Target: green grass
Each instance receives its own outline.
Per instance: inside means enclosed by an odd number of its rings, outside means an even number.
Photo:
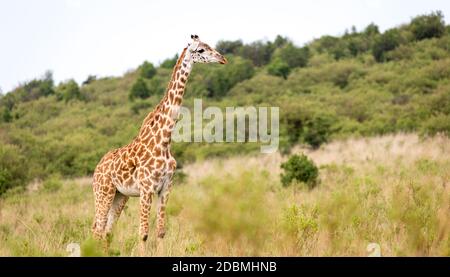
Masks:
[[[422,140],[413,134],[372,138],[333,142],[318,150],[295,149],[297,153],[304,152],[319,165],[319,185],[311,190],[298,186],[284,188],[279,181],[280,165],[286,158],[278,155],[247,156],[198,162],[185,167],[186,179],[183,184],[176,184],[171,194],[168,206],[168,232],[162,243],[156,240],[154,207],[150,223],[150,237],[146,244],[145,255],[180,256],[248,256],[368,256],[367,247],[370,243],[379,243],[382,256],[450,256],[450,140],[444,137]],[[27,192],[10,193],[0,200],[0,256],[67,256],[66,246],[70,243],[80,243],[82,256],[134,256],[139,254],[138,225],[138,202],[136,198],[131,199],[115,227],[110,250],[106,254],[90,236],[93,211],[93,197],[89,178],[63,181],[59,189],[47,189],[44,184],[30,185]]]

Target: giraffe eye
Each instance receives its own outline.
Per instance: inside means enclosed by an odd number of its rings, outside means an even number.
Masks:
[[[203,49],[201,49],[197,51],[199,52],[197,53],[202,53],[206,50]]]

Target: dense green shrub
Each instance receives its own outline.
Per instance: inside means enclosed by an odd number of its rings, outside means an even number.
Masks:
[[[255,66],[262,66],[267,64],[270,62],[274,49],[274,47],[271,42],[266,42],[259,41],[248,44],[247,44],[239,48],[239,55],[243,57],[252,61]]]
[[[148,88],[146,83],[143,78],[138,78],[136,82],[133,85],[130,92],[129,97],[131,100],[137,98],[139,98],[144,99],[149,97],[150,95],[150,91]]]
[[[398,30],[396,29],[392,29],[387,31],[376,39],[373,46],[372,51],[374,57],[378,62],[382,62],[386,60],[386,53],[393,50],[400,45],[400,35]]]
[[[79,86],[78,85],[73,79],[70,80],[64,83],[61,83],[56,89],[56,95],[58,100],[63,100],[66,102],[73,99],[80,99],[82,98]]]
[[[61,189],[62,185],[61,177],[57,175],[52,175],[43,182],[42,187],[43,191],[48,192],[55,192]]]
[[[224,55],[231,54],[237,54],[242,46],[243,46],[243,44],[242,40],[228,41],[220,40],[216,45],[216,50],[220,53]]]
[[[309,159],[306,155],[302,154],[301,156],[295,155],[291,156],[286,162],[281,164],[281,169],[284,171],[281,175],[281,181],[283,186],[288,186],[295,182],[301,182],[306,184],[310,188],[316,187],[319,172],[317,167],[312,160]]]
[[[1,114],[1,119],[2,121],[7,123],[12,121],[13,119],[12,113],[11,112],[8,108],[4,107],[2,107],[1,110],[2,111]]]
[[[318,148],[323,144],[327,142],[331,134],[331,124],[330,119],[322,116],[317,116],[307,121],[306,126],[304,129],[303,137],[304,141],[314,148]]]
[[[336,86],[343,89],[348,85],[350,81],[350,77],[353,75],[363,75],[364,71],[359,64],[349,61],[345,60],[324,68],[327,70],[323,73],[327,76],[323,76],[330,81]]]
[[[444,35],[446,28],[442,12],[438,11],[432,13],[428,15],[424,15],[416,17],[413,19],[410,25],[411,30],[415,36],[416,40],[420,40],[432,38],[438,38]]]
[[[369,36],[369,37],[377,35],[380,33],[379,28],[376,24],[372,23],[371,23],[364,29],[363,33],[365,36]]]
[[[291,70],[289,64],[280,59],[275,59],[268,65],[267,70],[267,71],[270,75],[282,77],[286,80]]]
[[[449,136],[450,134],[450,115],[442,114],[438,114],[431,117],[423,124],[421,132],[423,134],[429,135],[433,135],[441,133],[446,135]]]
[[[325,35],[315,41],[314,43],[316,46],[318,52],[321,53],[327,52],[329,53],[333,52],[334,47],[340,42],[340,39],[339,38],[327,35]]]
[[[93,75],[89,75],[85,81],[84,80],[82,84],[83,86],[86,85],[90,84],[97,80],[97,76]]]
[[[156,75],[156,69],[153,64],[147,61],[145,61],[139,68],[140,76],[143,78],[150,79],[154,76]]]
[[[299,48],[297,47],[291,43],[286,43],[280,48],[276,50],[272,58],[273,59],[280,59],[282,62],[287,63],[290,68],[303,67],[305,67],[308,63],[310,52],[308,47]]]
[[[172,69],[175,65],[179,57],[177,53],[174,57],[164,60],[160,65],[161,68]]]
[[[134,114],[139,114],[141,110],[145,109],[148,110],[152,108],[150,104],[147,102],[139,101],[135,101],[131,107],[131,111],[132,110]]]
[[[225,95],[233,86],[242,81],[248,79],[252,77],[254,73],[254,68],[252,64],[249,60],[244,59],[240,57],[231,57],[229,62],[226,66],[222,66],[216,67],[212,70],[209,69],[208,72],[204,71],[201,73],[206,75],[204,78],[204,84],[207,91],[209,97],[221,97]]]
[[[18,102],[22,101],[23,102],[31,101],[36,99],[54,94],[54,84],[52,72],[47,71],[41,79],[35,79],[25,83],[17,88],[13,91],[11,96],[6,95],[4,101],[7,100],[11,102],[10,107],[11,108]]]
[[[4,193],[9,189],[22,186],[25,186],[28,179],[28,169],[27,162],[25,158],[20,152],[19,148],[17,146],[0,143],[0,195]]]

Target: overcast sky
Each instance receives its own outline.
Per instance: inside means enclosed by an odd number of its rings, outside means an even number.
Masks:
[[[22,82],[40,76],[47,70],[53,71],[56,82],[72,78],[81,83],[89,74],[101,76],[116,76],[136,67],[145,60],[157,63],[181,51],[188,41],[190,34],[197,33],[203,41],[213,45],[220,39],[242,39],[246,42],[262,39],[272,39],[278,34],[287,36],[300,45],[325,34],[338,35],[355,25],[359,31],[373,21],[383,30],[409,21],[413,16],[441,9],[449,23],[450,9],[450,0],[312,0],[294,1],[278,0],[264,1],[230,0],[214,1],[192,0],[174,1],[124,0],[0,0],[0,88],[6,93]]]

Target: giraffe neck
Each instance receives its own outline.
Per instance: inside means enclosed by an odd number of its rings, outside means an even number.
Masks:
[[[192,70],[193,64],[189,50],[188,52],[186,47],[177,61],[172,73],[171,79],[167,88],[165,95],[158,106],[162,106],[163,105],[174,108],[173,110],[176,114],[166,114],[169,116],[174,116],[177,118],[179,110],[181,106],[185,90],[186,83],[189,76]]]
[[[143,136],[147,135],[147,132],[152,131],[152,129],[154,133],[156,125],[159,129],[163,129],[169,133],[169,139],[174,127],[176,119],[178,118],[185,90],[186,83],[193,67],[193,63],[189,51],[185,48],[174,67],[171,78],[164,96],[160,102],[152,112],[148,114],[141,128],[140,135]]]

